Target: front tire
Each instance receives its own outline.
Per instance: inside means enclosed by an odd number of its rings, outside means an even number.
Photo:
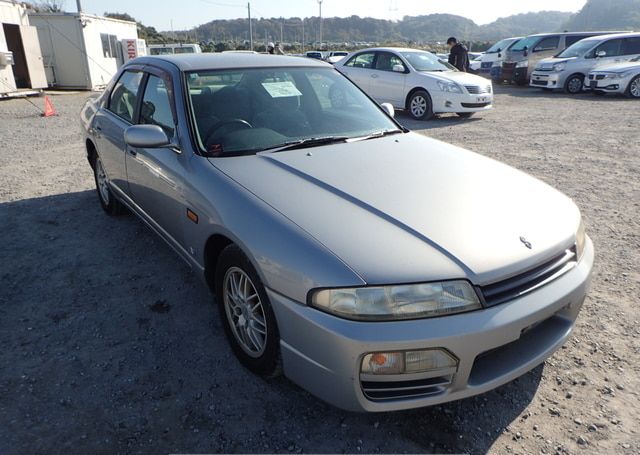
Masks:
[[[627,97],[631,98],[640,99],[640,75],[636,75],[630,82],[625,93]]]
[[[244,366],[253,372],[268,377],[277,376],[280,372],[280,340],[275,315],[264,287],[254,267],[244,253],[235,245],[230,245],[224,249],[220,255],[216,269],[216,299],[226,336],[235,355]]]
[[[574,74],[567,79],[565,83],[564,89],[566,93],[574,95],[582,92],[584,85],[584,76],[578,74]]]
[[[94,165],[94,177],[97,191],[101,206],[106,213],[111,216],[115,216],[120,215],[123,211],[123,206],[114,196],[109,186],[108,179],[104,169],[100,158],[96,157]]]
[[[412,118],[416,120],[427,120],[433,117],[433,111],[431,99],[428,93],[422,90],[418,90],[411,95],[407,103],[407,108]]]

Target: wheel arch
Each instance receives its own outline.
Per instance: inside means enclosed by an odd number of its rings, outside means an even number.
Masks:
[[[227,246],[232,245],[240,246],[230,238],[222,234],[217,234],[210,235],[205,244],[204,251],[204,265],[205,267],[204,274],[206,282],[211,292],[215,293],[215,275],[219,258],[221,253]]]
[[[412,95],[417,92],[419,91],[423,91],[428,95],[429,99],[433,106],[433,101],[429,92],[426,88],[419,86],[415,87],[409,91],[405,99],[404,108],[404,109],[408,109],[409,107],[409,101]]]
[[[95,169],[95,163],[97,156],[97,149],[93,141],[89,138],[87,138],[85,144],[87,154],[87,158],[90,165],[92,169]]]

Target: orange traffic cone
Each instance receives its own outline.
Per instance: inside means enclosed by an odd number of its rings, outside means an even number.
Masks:
[[[58,115],[49,97],[45,95],[44,102],[45,106],[44,111],[42,115],[44,117],[56,116]]]

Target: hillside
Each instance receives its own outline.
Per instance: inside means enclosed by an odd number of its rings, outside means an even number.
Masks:
[[[570,30],[640,30],[640,0],[588,0],[584,7],[565,24],[565,29]]]
[[[376,42],[391,41],[423,42],[436,40],[441,41],[452,35],[464,40],[496,40],[506,36],[525,35],[536,32],[561,30],[563,25],[570,17],[571,13],[549,11],[541,12],[522,14],[501,18],[490,24],[479,26],[469,19],[460,16],[448,14],[434,14],[419,16],[405,16],[401,21],[394,21],[355,16],[344,18],[324,18],[323,23],[323,41],[344,42],[371,41]],[[214,20],[189,31],[176,32],[179,37],[203,40],[241,40],[248,39],[248,22],[245,18],[232,20]],[[302,41],[302,22],[300,18],[276,19],[259,18],[253,20],[254,38],[261,43],[267,36],[269,40],[278,40],[281,34],[281,24],[284,34],[284,41]],[[305,42],[316,41],[319,25],[317,16],[305,19]]]

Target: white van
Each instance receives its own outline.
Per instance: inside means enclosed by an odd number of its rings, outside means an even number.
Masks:
[[[491,73],[491,69],[495,62],[501,62],[506,51],[513,43],[523,38],[521,37],[513,37],[509,38],[506,38],[499,41],[490,47],[482,56],[480,62],[480,67],[478,71],[478,75],[488,75]]]
[[[562,89],[566,92],[572,94],[580,93],[585,87],[585,80],[589,72],[599,67],[628,61],[640,55],[640,33],[625,33],[590,37],[577,42],[554,57],[540,60],[531,75],[530,86],[551,89]]]
[[[201,47],[197,44],[185,44],[177,43],[175,44],[152,44],[148,46],[148,55],[162,55],[181,54],[198,53],[202,53]]]

